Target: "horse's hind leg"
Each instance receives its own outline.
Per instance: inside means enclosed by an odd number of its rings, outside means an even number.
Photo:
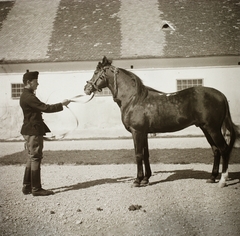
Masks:
[[[207,180],[207,183],[215,183],[215,181],[219,173],[219,168],[221,156],[219,149],[214,145],[211,146],[213,152],[214,160],[212,172],[210,179]]]
[[[219,173],[219,168],[221,155],[220,152],[216,146],[213,140],[207,131],[207,130],[201,127],[202,130],[205,136],[211,147],[213,152],[214,160],[212,172],[210,179],[207,180],[207,183],[215,183],[215,181]]]
[[[143,180],[141,182],[141,186],[148,185],[149,183],[149,178],[150,178],[152,173],[151,172],[150,164],[149,159],[149,154],[148,141],[148,137],[146,134],[145,139],[143,150],[144,159],[145,173]]]
[[[221,132],[221,129],[214,131],[209,132],[210,136],[212,137],[213,141],[218,149],[222,157],[222,171],[221,178],[219,182],[219,187],[223,187],[226,186],[226,181],[228,177],[228,166],[230,151],[229,153],[229,148]]]

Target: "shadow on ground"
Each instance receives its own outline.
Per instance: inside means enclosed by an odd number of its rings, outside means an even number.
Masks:
[[[81,183],[73,184],[75,185],[64,186],[56,188],[55,188],[50,189],[56,193],[64,192],[68,191],[75,190],[83,189],[93,187],[98,185],[109,184],[125,182],[129,181],[132,178],[130,177],[122,177],[120,178],[114,178],[116,179],[109,178],[94,180]]]
[[[169,182],[178,180],[191,179],[206,179],[206,180],[210,178],[211,173],[204,171],[195,170],[191,169],[186,169],[182,170],[164,171],[156,171],[155,170],[154,175],[169,173],[173,173],[165,179],[163,180],[152,182],[151,181],[150,185],[153,185],[165,182]],[[229,175],[229,181],[234,181],[236,183],[240,182],[240,172],[230,172]],[[232,184],[227,184],[229,185],[233,185],[234,183],[230,183]],[[220,177],[220,173],[218,177],[219,179]]]
[[[206,180],[210,177],[210,173],[209,172],[190,169],[185,169],[183,170],[159,171],[155,171],[153,175],[157,175],[173,173],[165,179],[157,181],[151,182],[150,185],[154,185],[166,182],[177,181],[175,180],[196,179],[206,179]],[[72,185],[59,187],[50,189],[52,190],[56,193],[67,192],[67,191],[78,190],[93,187],[99,185],[107,184],[122,183],[129,182],[134,180],[134,178],[130,177],[123,177],[119,178],[107,178],[89,181],[81,183],[74,184]],[[229,185],[227,186],[234,185],[240,182],[240,172],[232,172],[230,173],[229,174],[229,181],[231,181],[231,183],[226,184]]]

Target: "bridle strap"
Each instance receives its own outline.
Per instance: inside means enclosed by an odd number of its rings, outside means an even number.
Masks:
[[[87,83],[94,87],[98,92],[101,92],[103,90],[99,88],[98,87],[96,84],[98,80],[99,79],[103,77],[104,79],[105,73],[104,75],[105,71],[105,67],[101,70],[101,74],[94,80],[96,81],[87,81]]]
[[[115,99],[117,96],[118,92],[117,77],[118,72],[119,74],[119,69],[113,66],[110,67],[112,72],[113,72],[114,76],[114,91],[113,98]]]
[[[97,80],[93,81],[95,82],[89,81],[87,81],[87,83],[94,87],[99,93],[100,91],[101,93],[102,89],[99,89],[97,85],[95,84],[98,79],[97,77]]]

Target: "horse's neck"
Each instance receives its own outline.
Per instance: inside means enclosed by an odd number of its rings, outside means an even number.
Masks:
[[[112,67],[110,67],[110,69],[112,73],[108,75],[108,87],[110,90],[113,96],[114,99],[117,95],[118,91],[117,78],[117,74],[120,72],[116,69],[118,68]]]
[[[134,96],[138,93],[136,84],[134,84],[132,79],[128,77],[125,73],[120,70],[116,71],[118,72],[115,71],[116,74],[113,73],[109,78],[108,88],[109,88],[113,96],[114,101],[121,107],[126,105],[130,103],[128,102],[133,99]]]

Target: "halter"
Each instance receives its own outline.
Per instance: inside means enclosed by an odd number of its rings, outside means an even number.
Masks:
[[[113,71],[114,77],[114,91],[113,98],[116,98],[117,96],[118,91],[117,82],[117,74],[119,73],[119,69],[111,65],[112,66],[106,66],[101,69],[101,72],[99,76],[93,81],[87,81],[87,83],[94,87],[97,91],[101,92],[103,90],[101,89],[96,85],[98,84],[96,84],[99,79],[102,79],[106,81],[106,70],[109,69],[110,69],[112,73]]]
[[[86,84],[89,84],[93,87],[99,92],[103,91],[101,90],[103,89],[98,88],[97,84],[96,86],[97,81],[101,78],[101,79],[105,79],[105,75],[104,70],[102,70],[100,75],[93,81],[90,80],[86,82],[88,83]]]
[[[44,140],[49,141],[59,140],[65,138],[65,136],[66,136],[71,132],[77,129],[79,125],[79,121],[77,117],[74,112],[73,112],[69,106],[66,106],[66,107],[70,112],[73,116],[76,122],[76,127],[73,129],[59,135],[59,139],[58,137],[57,139],[55,135],[53,135],[50,137],[44,137]],[[87,95],[77,95],[73,97],[70,99],[69,100],[70,102],[81,103],[86,103],[92,100],[94,96],[94,93],[93,93],[90,98],[86,101],[79,101],[76,99],[83,97]],[[46,101],[47,102],[48,98]]]

